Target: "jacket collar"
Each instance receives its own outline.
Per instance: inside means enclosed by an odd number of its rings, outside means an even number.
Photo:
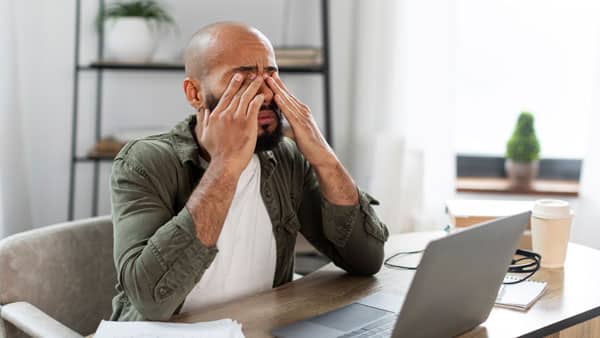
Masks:
[[[171,142],[177,156],[182,164],[189,162],[191,162],[205,171],[208,164],[206,161],[201,161],[204,163],[200,163],[199,158],[199,146],[195,139],[193,132],[196,122],[196,115],[191,115],[177,124],[175,126],[170,132]]]

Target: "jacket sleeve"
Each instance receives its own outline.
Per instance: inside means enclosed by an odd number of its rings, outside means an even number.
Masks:
[[[114,162],[111,178],[111,195],[114,230],[114,256],[119,284],[132,304],[146,320],[168,320],[175,312],[215,258],[218,250],[214,247],[206,247],[195,236],[195,227],[190,214],[185,207],[180,210],[172,210],[169,194],[164,185],[138,162],[131,158],[118,158]]]
[[[384,254],[384,243],[388,237],[388,229],[379,219],[371,206],[380,203],[368,194],[358,189],[359,201],[357,205],[349,206],[334,205],[326,200],[321,193],[316,175],[311,166],[304,159],[304,178],[302,198],[298,214],[301,225],[301,232],[312,245],[332,260],[339,267],[352,274],[371,275],[379,271],[383,262]]]

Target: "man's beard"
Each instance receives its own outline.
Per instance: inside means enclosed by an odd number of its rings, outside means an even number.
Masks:
[[[281,111],[274,101],[270,104],[261,106],[261,110],[271,110],[275,112],[276,120],[276,127],[272,132],[268,131],[268,125],[261,126],[263,133],[262,135],[258,136],[254,153],[257,153],[274,149],[279,144],[283,137],[282,115]],[[214,110],[220,100],[210,92],[205,99],[205,101],[211,114]]]
[[[271,133],[268,129],[268,125],[261,126],[263,133],[262,135],[258,136],[256,146],[254,152],[257,153],[274,149],[278,145],[282,139],[283,135],[283,131],[282,114],[280,110],[274,102],[269,105],[264,107],[264,109],[268,109],[275,112],[276,120],[276,124],[275,128]]]

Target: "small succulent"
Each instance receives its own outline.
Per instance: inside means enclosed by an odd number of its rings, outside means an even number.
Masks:
[[[540,145],[534,129],[534,115],[528,112],[521,112],[518,119],[516,127],[507,144],[506,153],[506,158],[518,162],[529,162],[539,159]]]

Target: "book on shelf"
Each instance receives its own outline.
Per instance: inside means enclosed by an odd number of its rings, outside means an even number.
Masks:
[[[277,61],[277,65],[280,67],[302,67],[319,66],[322,64],[320,60],[305,59],[299,58],[278,58]]]
[[[169,130],[171,128],[164,126],[166,127],[155,127],[135,128],[118,130],[107,136],[101,138],[88,152],[87,156],[90,158],[110,158],[115,157],[124,145],[130,140],[139,139],[144,137],[163,133]]]
[[[279,47],[275,49],[275,55],[277,63],[280,67],[284,67],[305,66],[317,66],[322,64],[322,52],[320,48],[304,47]]]
[[[282,57],[303,58],[320,58],[322,53],[321,48],[311,47],[275,47],[274,49],[276,57]]]

